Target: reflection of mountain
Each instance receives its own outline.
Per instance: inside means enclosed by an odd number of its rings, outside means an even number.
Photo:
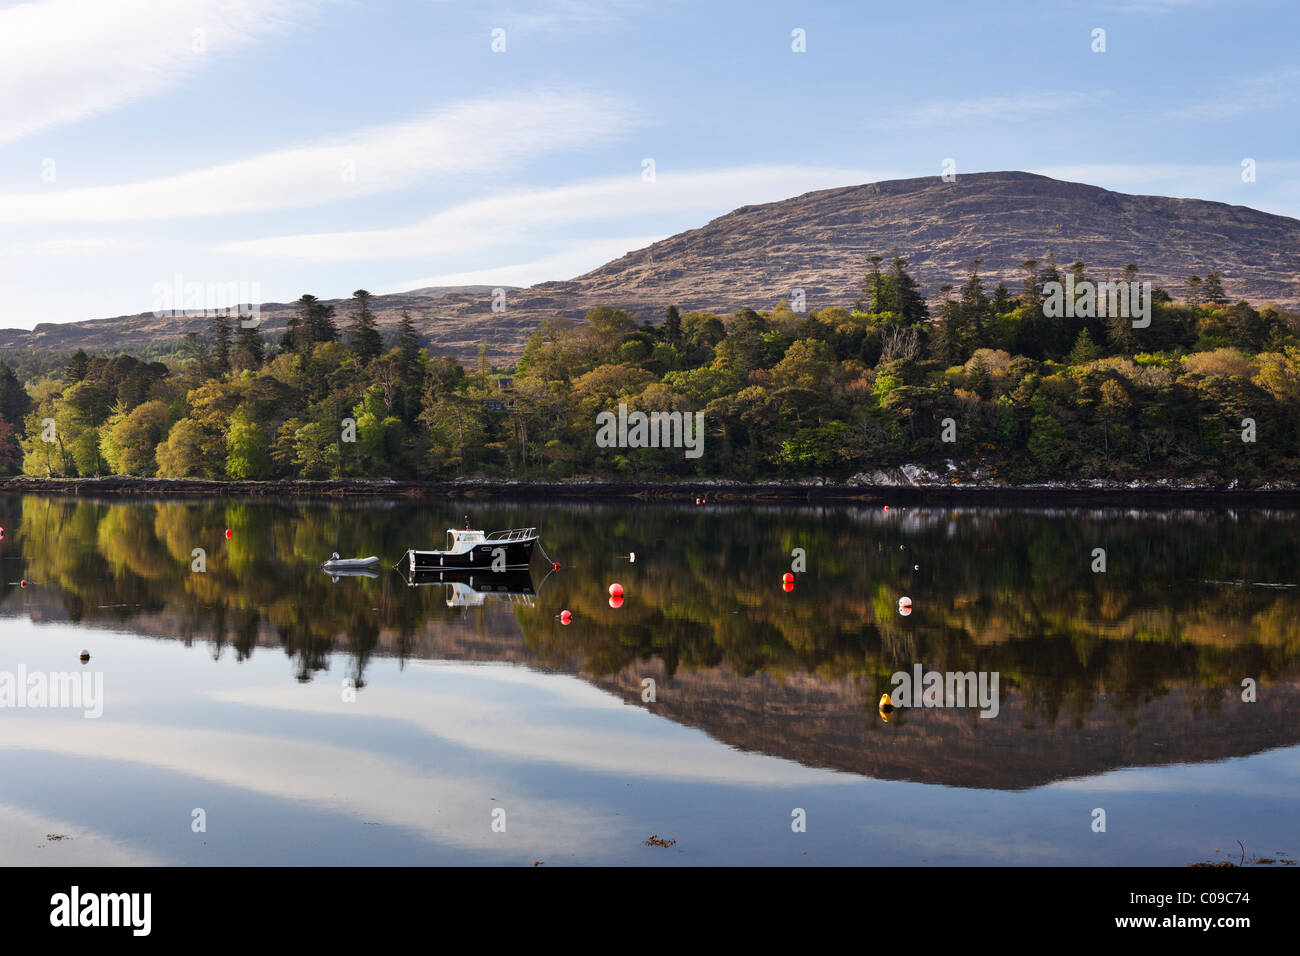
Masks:
[[[1259,702],[1246,705],[1232,688],[1208,694],[1180,687],[1121,712],[1108,701],[1097,701],[1085,713],[1048,723],[1027,713],[1023,695],[1003,693],[999,717],[981,720],[974,710],[923,709],[902,713],[885,726],[874,711],[875,689],[867,682],[807,674],[741,676],[725,667],[678,671],[670,678],[659,659],[598,677],[586,671],[578,659],[544,661],[527,643],[509,604],[486,603],[469,618],[427,620],[419,633],[406,640],[391,630],[380,631],[373,654],[409,659],[517,663],[540,671],[573,674],[626,701],[674,722],[699,729],[729,746],[806,765],[874,777],[971,788],[1016,790],[1125,768],[1220,760],[1300,744],[1300,680],[1263,685]],[[152,637],[177,637],[176,620],[151,614],[132,620],[131,630]],[[641,702],[642,679],[655,679],[658,699],[652,705]],[[282,645],[270,629],[256,643],[267,651]]]
[[[398,573],[332,582],[315,567],[331,550],[392,555],[434,537],[444,518],[419,505],[382,508],[205,502],[174,504],[92,503],[31,497],[0,500],[6,536],[0,559],[35,583],[0,592],[0,611],[151,636],[209,642],[214,656],[243,657],[278,647],[302,682],[328,667],[346,666],[360,685],[371,656],[508,662],[579,676],[629,702],[739,748],[853,773],[950,785],[1014,789],[1122,767],[1216,760],[1300,742],[1300,597],[1293,588],[1256,588],[1227,582],[1290,583],[1300,578],[1286,515],[906,511],[902,514],[809,508],[714,512],[646,507],[528,506],[528,515],[498,504],[487,526],[537,523],[567,570],[532,583],[508,581],[481,602],[452,600],[447,585],[411,588]],[[893,672],[916,661],[934,669],[1001,673],[1002,714],[981,720],[974,710],[908,710],[883,726],[873,704]],[[780,589],[780,575],[795,545],[806,548],[812,568],[789,595]],[[610,610],[603,590],[611,580],[621,580],[631,595],[622,609]],[[1092,574],[1086,561],[1099,541],[1110,549],[1110,573]],[[1246,675],[1261,682],[1260,703],[1242,704],[1235,689]],[[209,547],[208,571],[192,573],[189,554],[196,545]],[[917,598],[916,614],[903,620],[893,606],[899,592]],[[641,704],[641,678],[655,677],[659,699]],[[561,607],[573,610],[571,627],[555,620]],[[635,543],[637,565],[622,559]]]

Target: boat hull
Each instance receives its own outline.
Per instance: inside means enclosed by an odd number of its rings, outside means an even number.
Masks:
[[[410,570],[415,572],[436,571],[446,569],[478,569],[489,571],[499,568],[505,570],[527,569],[530,565],[532,552],[537,539],[532,538],[503,542],[488,541],[474,546],[461,553],[411,550],[406,554]]]

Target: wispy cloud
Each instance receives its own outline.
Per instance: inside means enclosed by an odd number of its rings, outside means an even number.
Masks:
[[[135,251],[145,246],[142,242],[122,237],[64,237],[59,238],[25,241],[18,241],[0,245],[0,254],[8,256],[37,256],[42,257],[78,255],[93,255],[102,253]]]
[[[1268,72],[1234,79],[1229,90],[1222,91],[1198,101],[1169,111],[1168,115],[1178,119],[1225,119],[1247,114],[1286,109],[1300,103],[1300,67],[1289,66]],[[1294,123],[1294,113],[1289,119]]]
[[[655,182],[644,182],[638,172],[560,187],[507,193],[462,204],[437,213],[413,225],[391,229],[295,235],[224,243],[217,251],[233,254],[323,260],[402,258],[446,254],[506,245],[533,239],[544,239],[540,231],[575,223],[616,221],[622,226],[635,218],[683,213],[719,215],[741,205],[775,201],[817,189],[858,184],[892,177],[889,173],[790,165],[765,165],[701,171],[659,172]]]
[[[1074,91],[1011,94],[960,99],[932,100],[913,107],[887,110],[872,116],[867,122],[869,127],[884,129],[918,128],[976,123],[995,123],[1022,122],[1042,116],[1067,111],[1094,104],[1106,94]]]
[[[165,91],[251,42],[281,31],[313,5],[312,0],[117,0],[44,0],[0,8],[0,88],[7,92],[0,100],[0,143],[122,107],[134,101]]]
[[[0,195],[0,223],[152,220],[302,207],[400,189],[434,174],[485,173],[510,167],[540,153],[574,147],[598,138],[606,139],[633,124],[629,107],[583,94],[546,92],[466,101],[417,120],[362,130],[331,142],[270,152],[247,159],[160,179],[119,185],[47,192]]]

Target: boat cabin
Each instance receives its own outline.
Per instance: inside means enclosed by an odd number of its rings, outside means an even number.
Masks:
[[[460,554],[470,551],[476,546],[487,542],[484,532],[480,530],[462,529],[448,529],[449,543],[444,553],[449,554]]]

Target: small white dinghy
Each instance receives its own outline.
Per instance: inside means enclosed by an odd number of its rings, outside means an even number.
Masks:
[[[324,562],[321,566],[324,570],[330,571],[349,570],[358,570],[376,567],[380,560],[376,555],[364,558],[341,559],[335,551],[330,559]]]

